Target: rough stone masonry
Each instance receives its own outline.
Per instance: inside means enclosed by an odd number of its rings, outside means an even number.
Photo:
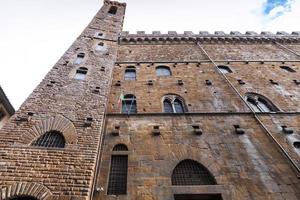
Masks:
[[[229,34],[201,32],[197,34],[187,31],[182,34],[171,31],[166,35],[154,30],[151,35],[139,30],[136,34],[121,32],[125,13],[126,4],[105,0],[103,6],[91,22],[18,110],[0,131],[0,200],[36,199],[43,200],[59,199],[132,200],[226,200],[257,199],[296,200],[300,198],[300,32],[287,33],[283,32],[274,33],[264,32],[260,34],[249,31],[244,34],[234,31]]]

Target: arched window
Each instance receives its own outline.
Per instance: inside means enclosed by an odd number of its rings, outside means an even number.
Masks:
[[[111,14],[115,15],[117,12],[118,8],[115,6],[111,6],[108,12],[110,14]]]
[[[232,73],[232,70],[227,66],[218,66],[218,68],[221,72],[221,73],[225,74],[230,73]]]
[[[280,66],[280,68],[286,70],[288,72],[290,72],[295,73],[296,71],[290,67],[288,66]]]
[[[171,101],[171,100],[166,98],[163,103],[164,105],[164,112],[167,113],[173,113],[173,107]]]
[[[159,76],[171,76],[171,71],[169,67],[165,66],[160,66],[156,67],[156,75]]]
[[[193,160],[188,159],[182,161],[174,168],[171,179],[172,183],[172,185],[216,185],[216,181],[212,175],[204,166],[197,162]]]
[[[118,144],[114,146],[113,151],[128,151],[128,149],[126,145],[124,144]]]
[[[81,67],[77,69],[76,73],[74,78],[80,80],[85,80],[87,72],[88,72],[88,69],[84,67]]]
[[[276,112],[280,110],[269,100],[265,97],[259,94],[251,93],[247,93],[246,96],[246,100],[247,102],[255,112]]]
[[[77,56],[76,60],[75,60],[74,64],[81,64],[85,56],[85,54],[83,53],[79,53]]]
[[[122,100],[122,113],[133,114],[133,113],[137,113],[136,97],[135,96],[131,94],[127,94],[126,96],[125,94]]]
[[[8,200],[39,200],[36,198],[31,196],[23,195],[19,195],[21,196],[17,196],[9,198]]]
[[[52,148],[64,148],[65,146],[65,139],[62,133],[57,131],[49,131],[42,135],[30,145],[35,146],[36,146]]]
[[[131,66],[130,66],[126,68],[125,73],[125,77],[124,75],[125,80],[136,80],[136,71],[135,67]]]
[[[163,109],[165,113],[183,113],[187,111],[184,101],[182,98],[176,95],[165,95],[164,98],[163,103],[164,109]]]
[[[106,50],[105,46],[103,42],[99,42],[101,43],[98,43],[95,49],[97,51],[105,51]]]
[[[127,181],[128,161],[128,155],[118,155],[114,153],[111,157],[111,161],[109,179],[107,194],[110,195],[122,195],[127,193]],[[123,144],[117,144],[113,149],[113,151],[126,151],[129,149]],[[121,146],[121,150],[114,150],[116,149],[120,149]]]

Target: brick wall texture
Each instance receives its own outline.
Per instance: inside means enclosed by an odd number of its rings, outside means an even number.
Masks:
[[[300,139],[300,35],[297,31],[292,34],[261,35],[250,32],[246,34],[194,34],[190,32],[161,34],[159,32],[130,34],[121,32],[125,13],[125,4],[105,0],[103,6],[91,22],[18,110],[0,131],[0,199],[6,200],[25,196],[39,199],[150,200],[173,200],[177,194],[220,194],[223,200],[258,199],[295,200],[300,199],[300,148],[295,145]],[[188,158],[200,163],[208,169],[216,181],[218,185],[172,186],[171,178],[173,170],[179,162]],[[117,154],[111,150],[118,144],[125,144],[129,149],[118,154],[128,155],[127,193],[122,195],[107,195],[112,155]],[[34,140],[51,130],[59,131],[63,134],[66,144],[64,148],[47,148],[30,145]],[[279,109],[275,112],[253,112],[245,100],[248,93],[263,95]],[[163,98],[167,95],[179,95],[184,101],[186,113],[164,113]],[[121,114],[120,95],[131,94],[136,95],[137,114]],[[124,80],[126,67],[135,67],[137,80]],[[170,68],[171,76],[156,76],[156,67],[164,65]],[[79,67],[88,68],[85,80],[73,79]],[[232,73],[223,74],[217,69],[219,65],[230,67]],[[79,52],[86,54],[80,64],[74,63]],[[117,13],[112,15],[108,12],[113,6],[117,6]],[[193,126],[201,128],[202,135],[195,134]],[[160,134],[153,134],[153,126],[159,126]],[[236,125],[243,130],[245,134],[237,134]],[[282,125],[293,132],[288,134],[283,130]],[[289,66],[294,72],[287,71],[281,66]],[[98,43],[103,43],[99,50]],[[177,84],[180,79],[184,84]],[[114,134],[117,126],[118,134]]]

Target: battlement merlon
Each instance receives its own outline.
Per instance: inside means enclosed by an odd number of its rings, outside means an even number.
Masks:
[[[222,31],[215,31],[214,33],[210,33],[206,31],[200,31],[199,34],[195,34],[191,31],[184,31],[184,33],[183,34],[179,34],[175,31],[168,31],[168,33],[167,34],[163,34],[159,31],[153,31],[152,34],[148,34],[147,35],[145,31],[136,31],[138,32],[132,34],[128,31],[123,31],[120,36],[121,37],[175,37],[173,36],[182,37],[201,37],[205,36],[210,37],[221,37],[219,36],[226,37],[235,37],[233,36],[240,37],[250,37],[248,36],[261,37],[300,37],[300,31],[293,31],[292,33],[288,33],[283,31],[280,31],[276,33],[274,33],[266,31],[261,32],[260,34],[253,31],[246,31],[244,35],[238,31],[232,31],[228,34]]]
[[[165,34],[163,34],[159,31],[154,31],[150,34],[148,34],[144,31],[138,31],[133,34],[127,31],[123,31],[119,36],[119,41],[122,43],[142,43],[146,42],[147,43],[151,41],[154,42],[163,42],[167,41],[172,42],[179,42],[183,41],[188,42],[202,41],[211,42],[247,42],[262,42],[267,43],[278,42],[282,42],[286,43],[293,42],[300,43],[300,31],[295,31],[291,33],[283,32],[283,31],[275,33],[268,32],[264,31],[259,34],[255,32],[251,31],[247,31],[243,34],[237,31],[232,31],[228,34],[222,31],[217,31],[212,34],[206,31],[201,31],[197,34],[195,34],[191,31],[186,31],[185,30],[183,34],[179,34],[175,31],[169,31]]]
[[[126,3],[118,2],[116,1],[104,0],[104,4],[108,5],[121,6],[126,7]]]

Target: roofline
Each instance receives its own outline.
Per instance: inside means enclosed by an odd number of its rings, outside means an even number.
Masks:
[[[4,106],[7,112],[11,115],[13,115],[15,113],[15,109],[14,108],[7,97],[3,90],[1,86],[0,87],[0,101]]]

